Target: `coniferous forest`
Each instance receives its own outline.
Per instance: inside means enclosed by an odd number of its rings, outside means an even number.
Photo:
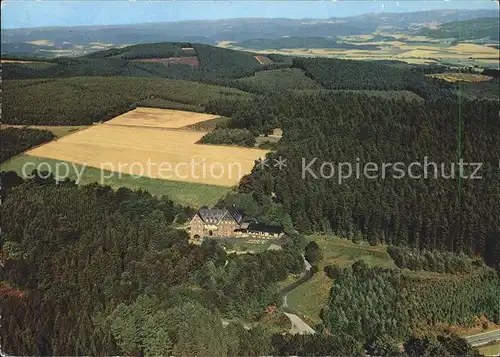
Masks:
[[[39,130],[27,128],[20,128],[10,127],[1,131],[1,144],[0,163],[4,162],[11,158],[33,147],[53,139],[54,135],[48,130]]]

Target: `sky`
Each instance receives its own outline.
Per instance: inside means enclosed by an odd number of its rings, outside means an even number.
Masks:
[[[373,12],[408,12],[441,9],[498,9],[498,1],[484,0],[452,0],[410,1],[406,0],[394,1],[376,1],[372,0],[360,1],[341,0],[335,1],[245,1],[241,0],[229,1],[190,1],[104,0],[100,1],[84,0],[77,1],[65,0],[2,0],[1,25],[2,29],[14,28],[61,26],[111,25],[192,20],[212,20],[232,18],[264,17],[269,18],[314,18],[347,17]]]

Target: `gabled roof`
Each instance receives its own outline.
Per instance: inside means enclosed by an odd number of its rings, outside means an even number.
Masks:
[[[220,221],[224,216],[227,212],[227,210],[225,209],[215,209],[201,208],[198,212],[199,215],[202,220],[206,223],[216,223]]]
[[[218,224],[221,220],[230,219],[236,221],[239,226],[244,216],[234,208],[228,209],[227,208],[221,209],[210,209],[206,207],[201,207],[197,213],[200,217],[205,223]]]
[[[243,214],[236,209],[235,207],[232,207],[228,209],[228,212],[238,224],[242,224],[241,223],[243,220]]]

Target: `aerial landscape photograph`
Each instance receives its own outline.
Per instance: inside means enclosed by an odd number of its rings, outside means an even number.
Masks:
[[[149,1],[1,0],[0,213],[0,356],[256,357],[260,356],[455,357],[500,356],[500,18],[499,0],[395,1],[325,1],[209,0]]]

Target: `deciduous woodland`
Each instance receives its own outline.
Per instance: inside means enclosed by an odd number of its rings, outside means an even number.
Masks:
[[[217,128],[202,139],[206,143],[252,146],[257,138],[280,128],[284,134],[267,157],[269,165],[256,165],[217,206],[233,206],[257,222],[284,226],[287,241],[282,250],[229,255],[218,240],[208,240],[199,246],[189,244],[184,225],[195,210],[172,201],[168,191],[158,198],[142,190],[117,189],[95,184],[80,186],[69,180],[55,183],[53,177],[22,179],[12,172],[2,172],[0,306],[2,319],[1,348],[10,355],[165,355],[188,356],[326,355],[475,356],[477,351],[456,335],[443,335],[443,325],[469,329],[478,321],[498,324],[500,241],[499,101],[494,99],[498,90],[490,81],[458,86],[423,75],[443,70],[388,61],[379,63],[333,59],[297,58],[268,54],[271,64],[261,65],[253,53],[185,43],[134,46],[100,52],[78,58],[50,60],[50,67],[8,62],[3,69],[3,120],[9,124],[79,125],[105,121],[143,105],[209,113],[230,118],[210,124]],[[310,274],[327,280],[328,301],[323,302],[316,321],[307,321],[317,334],[291,336],[267,321],[280,318],[284,286],[304,274],[304,256],[313,266]],[[392,261],[383,268],[352,259],[339,266],[318,267],[324,255],[319,245],[308,240],[334,236],[379,247]],[[0,132],[9,147],[1,161],[52,138],[47,132],[8,129]],[[136,61],[149,58],[197,56],[199,67]],[[377,175],[362,173],[367,162],[378,165]],[[339,169],[338,163],[349,163],[353,171],[349,177]],[[286,159],[286,166],[272,165],[278,159]],[[403,171],[390,166],[383,165],[402,163]]]

